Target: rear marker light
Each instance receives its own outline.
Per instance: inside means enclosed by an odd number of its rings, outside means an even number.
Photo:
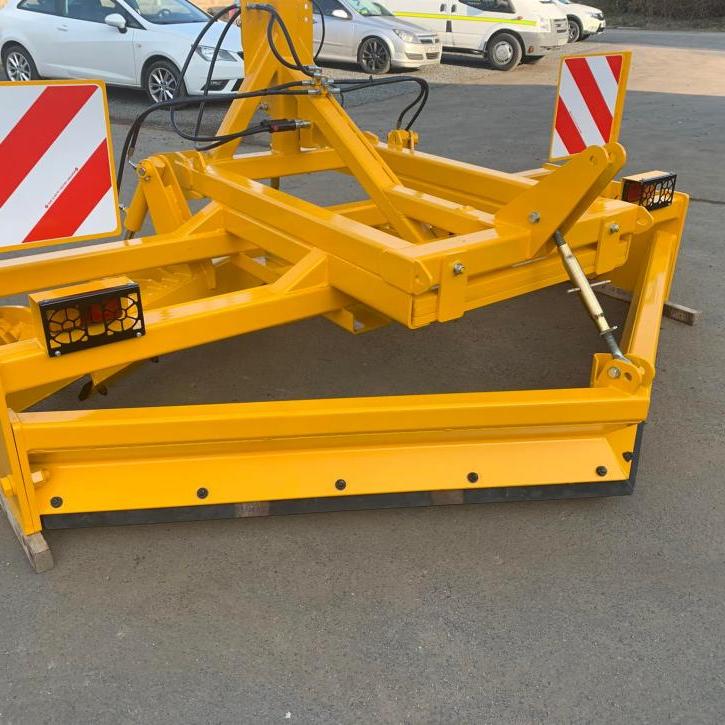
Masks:
[[[136,283],[45,300],[38,303],[48,354],[55,357],[68,353],[143,336],[145,329],[140,290]]]
[[[651,211],[669,206],[673,203],[677,176],[671,173],[657,171],[626,177],[623,180],[622,195],[622,200],[630,203],[637,204]]]

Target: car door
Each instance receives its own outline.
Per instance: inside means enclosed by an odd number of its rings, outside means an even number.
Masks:
[[[314,52],[318,48],[322,38],[322,21],[319,14],[319,9],[323,12],[325,35],[323,48],[320,54],[321,58],[344,60],[356,59],[357,47],[354,41],[354,28],[353,13],[336,0],[315,0],[313,20],[314,24]]]
[[[485,45],[485,41],[497,30],[516,17],[513,5],[510,0],[456,0],[451,7],[453,17],[452,24],[453,43],[457,47],[473,50],[482,50]]]
[[[41,75],[54,78],[67,76],[63,62],[63,45],[57,29],[64,11],[65,0],[24,0],[18,5],[15,16],[17,23],[18,29],[28,40],[28,50],[31,54]]]
[[[136,85],[136,73],[134,55],[135,22],[130,17],[129,13],[114,0],[67,0],[67,10],[59,25],[59,32],[64,36],[67,74],[71,77],[100,79],[112,84],[129,85]],[[125,33],[105,23],[105,17],[115,13],[126,17],[128,25]]]

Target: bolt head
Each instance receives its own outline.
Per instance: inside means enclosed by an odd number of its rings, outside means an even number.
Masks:
[[[61,356],[61,352],[60,350],[56,350],[54,353],[54,356],[59,357],[57,356]]]
[[[530,223],[533,224],[537,224],[541,221],[541,217],[540,213],[536,211],[532,211],[529,215],[528,218]]]
[[[138,176],[142,178],[146,176],[147,172],[146,173],[146,168],[143,166],[138,166],[136,171],[137,171]]]
[[[208,497],[209,493],[208,489],[204,487],[202,487],[197,490],[197,494],[196,494],[199,499],[205,499]]]
[[[631,462],[633,460],[634,456],[633,452],[629,451],[627,451],[622,454],[623,455],[623,459],[627,462]]]
[[[471,483],[477,483],[479,479],[479,474],[476,472],[469,472],[467,475],[467,480]]]
[[[340,491],[342,491],[346,489],[347,485],[346,481],[342,479],[338,479],[335,484],[336,489]]]
[[[608,469],[604,466],[599,466],[596,468],[596,472],[597,476],[601,477],[605,477],[608,473]]]
[[[63,505],[63,500],[60,496],[56,496],[51,498],[50,503],[51,507],[55,509],[61,508]]]
[[[611,367],[608,371],[608,376],[612,379],[619,379],[621,376],[621,370],[617,367]]]
[[[620,230],[620,225],[616,223],[612,223],[609,228],[610,235],[611,234],[615,234],[619,232]]]
[[[458,276],[462,275],[465,271],[465,266],[464,264],[460,262],[456,262],[453,266],[453,274],[457,276]]]

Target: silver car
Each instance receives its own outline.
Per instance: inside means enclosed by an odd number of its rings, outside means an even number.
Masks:
[[[372,0],[314,0],[314,35],[317,48],[322,38],[322,22],[320,10],[324,17],[325,34],[323,47],[319,55],[321,61],[357,62],[361,69],[368,74],[384,74],[394,67],[411,69],[440,63],[442,48],[438,34],[398,18],[381,4]]]

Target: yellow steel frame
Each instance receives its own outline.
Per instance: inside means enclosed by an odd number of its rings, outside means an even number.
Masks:
[[[631,478],[637,428],[647,417],[663,305],[669,296],[688,200],[678,192],[672,205],[652,213],[617,199],[621,184],[613,179],[626,160],[622,146],[592,147],[563,165],[514,175],[432,156],[412,148],[412,138],[396,131],[386,144],[356,127],[319,77],[304,96],[270,98],[269,115],[310,121],[310,127],[274,135],[269,152],[238,154],[234,142],[210,152],[187,151],[153,156],[138,165],[139,184],[125,221],[129,232],[139,232],[148,214],[157,232],[150,236],[0,261],[0,287],[4,295],[54,289],[123,274],[140,283],[146,310],[146,336],[58,357],[48,356],[41,332],[17,309],[4,315],[22,330],[0,347],[1,498],[9,518],[38,569],[50,564],[40,533],[53,516],[232,504],[431,491],[455,501],[461,490],[504,491],[568,484],[591,486],[592,492]],[[322,314],[355,334],[394,320],[412,329],[458,318],[470,310],[562,282],[568,277],[551,236],[560,229],[588,277],[606,274],[617,286],[634,294],[621,344],[626,360],[596,353],[589,388],[86,411],[24,412],[33,403],[87,373],[99,384],[130,364],[180,349]],[[322,208],[263,182],[322,170],[354,175],[368,196],[362,201]],[[278,63],[264,41],[268,14],[242,7],[247,76],[242,91],[306,78]],[[311,4],[305,0],[272,0],[297,42],[303,62],[312,64]],[[219,132],[230,133],[247,127],[258,108],[258,99],[235,100]],[[202,210],[192,214],[190,200],[207,199]]]

